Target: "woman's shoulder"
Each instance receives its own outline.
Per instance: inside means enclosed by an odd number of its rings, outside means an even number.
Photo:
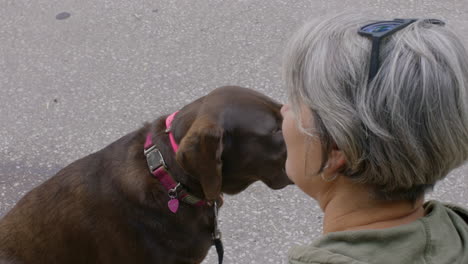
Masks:
[[[317,247],[311,246],[298,246],[291,249],[288,254],[289,260],[289,264],[323,264],[327,263],[340,264],[369,264],[366,262],[362,262],[342,254],[332,252],[328,250]]]
[[[335,264],[346,263],[360,264],[369,263],[425,263],[429,262],[436,263],[450,263],[450,259],[459,261],[451,263],[468,263],[468,244],[463,242],[468,240],[468,210],[460,206],[433,201],[428,201],[424,206],[427,215],[412,223],[390,228],[369,230],[347,231],[330,233],[320,238],[310,245],[297,247],[290,250],[289,257],[289,264],[331,263]]]
[[[458,205],[450,203],[445,203],[433,200],[432,200],[425,203],[424,207],[426,211],[426,215],[430,215],[434,209],[435,210],[439,212],[436,213],[446,213],[450,215],[456,215],[461,218],[461,221],[463,221],[468,224],[468,208]]]

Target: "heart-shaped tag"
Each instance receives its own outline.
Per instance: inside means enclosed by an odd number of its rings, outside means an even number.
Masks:
[[[168,203],[168,206],[171,212],[176,213],[178,209],[179,205],[179,200],[177,199],[170,199]]]

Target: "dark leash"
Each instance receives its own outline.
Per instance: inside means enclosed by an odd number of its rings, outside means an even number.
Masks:
[[[219,264],[223,264],[223,260],[224,250],[223,245],[221,240],[222,236],[221,232],[218,227],[218,209],[217,202],[215,201],[213,206],[214,210],[214,230],[212,235],[213,239],[213,243],[216,249],[216,251],[218,256],[218,260]]]

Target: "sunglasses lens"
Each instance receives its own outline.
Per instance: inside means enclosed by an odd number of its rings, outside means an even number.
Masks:
[[[380,22],[373,24],[368,25],[362,28],[361,30],[369,33],[380,33],[389,31],[402,24],[401,22],[391,21],[387,21],[383,22]]]

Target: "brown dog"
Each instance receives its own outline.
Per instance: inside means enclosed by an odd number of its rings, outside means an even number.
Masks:
[[[65,263],[69,264],[78,263],[157,263],[166,264],[199,263],[203,260],[212,244],[212,236],[215,224],[213,203],[220,200],[221,193],[237,194],[258,179],[274,189],[282,188],[291,183],[283,170],[286,154],[281,128],[280,104],[261,94],[249,89],[237,87],[222,87],[180,109],[170,127],[170,132],[166,131],[166,115],[138,130],[123,137],[101,150],[77,161],[64,168],[53,177],[27,194],[0,222],[0,263],[42,264]],[[165,186],[150,170],[147,164],[154,166],[159,158],[161,153],[170,176],[179,186],[169,192]],[[170,133],[181,146],[175,155],[170,142]],[[176,213],[170,211],[167,204],[180,201],[180,205],[170,204]],[[156,147],[157,151],[149,150],[148,140]],[[190,199],[180,198],[188,193]]]

